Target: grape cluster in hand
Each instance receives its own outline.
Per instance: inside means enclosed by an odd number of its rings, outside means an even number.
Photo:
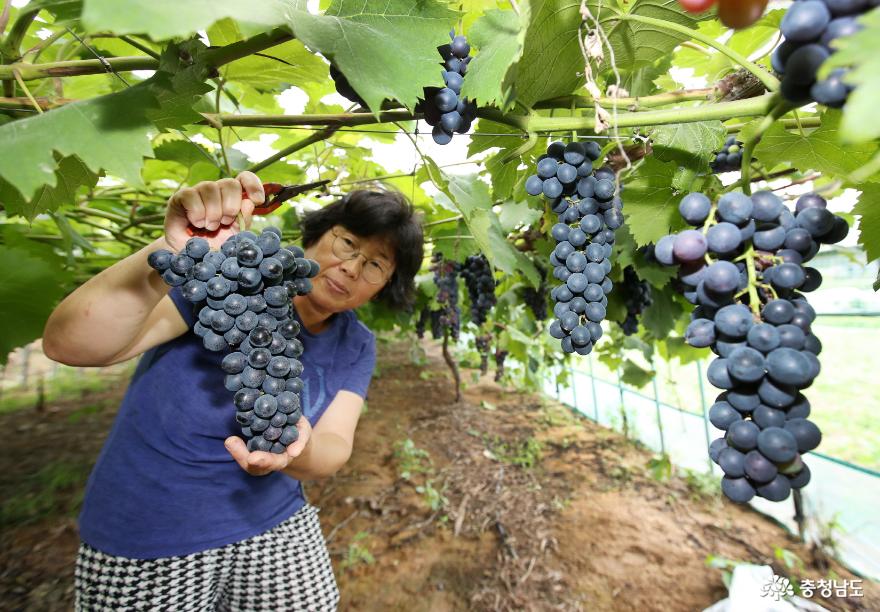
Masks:
[[[593,171],[592,164],[602,155],[598,143],[590,142],[552,142],[537,162],[537,173],[527,178],[524,189],[531,195],[542,194],[549,200],[559,219],[550,232],[557,244],[550,257],[554,277],[563,283],[551,290],[550,294],[555,303],[553,311],[556,318],[547,328],[551,336],[560,340],[563,351],[567,353],[589,354],[602,334],[601,321],[606,317],[607,295],[614,285],[608,276],[612,267],[610,259],[615,239],[614,231],[623,224],[622,201],[616,194],[615,173],[606,167]]]
[[[631,335],[638,332],[638,318],[645,309],[652,304],[652,291],[649,283],[640,279],[632,266],[627,266],[624,270],[623,284],[619,287],[622,294],[627,311],[627,317],[620,325],[625,335]]]
[[[432,336],[436,339],[442,339],[447,330],[454,341],[458,341],[460,328],[460,309],[458,305],[458,275],[460,268],[460,263],[444,259],[441,253],[435,252],[432,256],[432,261],[430,269],[433,273],[434,282],[437,287],[436,300],[440,308],[431,312]]]
[[[798,199],[794,215],[773,192],[763,191],[749,196],[739,193],[724,194],[715,205],[705,195],[693,192],[684,197],[678,208],[684,220],[696,227],[659,239],[653,254],[663,265],[679,264],[679,280],[686,299],[696,305],[686,332],[686,342],[697,348],[709,347],[717,356],[708,367],[707,378],[712,385],[724,390],[709,411],[710,422],[727,433],[710,445],[709,454],[724,472],[721,491],[734,502],[746,503],[756,494],[774,502],[786,499],[792,490],[806,486],[811,474],[800,456],[818,447],[822,433],[809,419],[810,404],[802,392],[819,375],[821,342],[810,330],[816,314],[801,292],[813,291],[822,283],[819,271],[802,265],[817,253],[820,243],[832,244],[844,239],[849,229],[846,221],[827,210],[825,199],[812,193]]]
[[[461,269],[460,274],[465,281],[465,285],[468,291],[471,305],[471,318],[478,327],[485,322],[488,313],[497,301],[495,294],[495,281],[490,263],[483,253],[467,257]]]
[[[224,387],[235,395],[236,417],[250,451],[261,450],[280,454],[300,436],[296,424],[302,415],[300,400],[303,365],[299,360],[304,346],[297,338],[301,326],[293,317],[291,297],[311,292],[311,279],[320,271],[317,262],[304,257],[304,251],[298,246],[281,247],[281,231],[271,226],[258,236],[249,231],[238,232],[225,241],[219,251],[212,251],[205,238],[193,237],[177,255],[164,248],[149,254],[148,264],[160,273],[167,284],[180,287],[183,297],[193,303],[195,322],[192,332],[201,337],[205,349],[217,352],[228,351],[220,365],[225,374]]]
[[[841,108],[853,87],[843,82],[848,70],[844,68],[835,69],[823,81],[817,78],[819,68],[834,51],[832,45],[835,40],[852,35],[863,27],[857,21],[858,17],[880,5],[880,0],[805,0],[792,3],[780,23],[780,30],[785,39],[773,53],[771,59],[772,68],[782,76],[780,91],[787,100],[796,104],[804,104],[813,101],[834,108]]]
[[[736,136],[728,136],[721,150],[716,152],[713,161],[709,164],[713,173],[718,173],[734,171],[739,171],[741,167],[743,143],[736,140]]]
[[[450,32],[451,44],[442,45],[437,49],[443,60],[441,73],[445,84],[445,88],[428,87],[424,89],[424,98],[417,107],[424,115],[425,121],[433,127],[432,136],[436,144],[445,145],[451,142],[454,133],[465,134],[470,130],[472,122],[476,117],[476,106],[472,101],[459,97],[468,65],[472,58],[469,55],[470,47],[463,35],[456,36],[454,30]]]

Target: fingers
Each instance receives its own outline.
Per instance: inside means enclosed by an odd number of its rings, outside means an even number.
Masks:
[[[228,226],[232,224],[242,207],[243,200],[241,193],[242,187],[240,183],[235,179],[228,178],[217,181],[221,196],[220,212],[221,216],[218,223]]]
[[[214,230],[218,228],[222,214],[221,203],[221,192],[220,181],[204,181],[197,184],[195,188],[201,197],[202,203],[205,209],[205,218],[204,227],[209,230]]]
[[[297,428],[299,432],[299,436],[297,440],[286,449],[287,454],[292,458],[298,457],[304,450],[311,439],[312,429],[310,424],[306,417],[302,416],[297,423]]]
[[[224,442],[227,449],[242,469],[254,476],[262,476],[286,468],[289,463],[290,459],[283,454],[278,454],[261,451],[249,452],[242,438],[235,436],[231,436]]]
[[[176,213],[178,212],[193,225],[201,228],[205,227],[205,221],[206,211],[200,195],[194,188],[185,188],[174,194],[169,201],[169,207]]]
[[[265,200],[265,196],[261,182],[257,175],[251,172],[243,171],[235,178],[247,193],[248,199],[257,205],[263,204]]]

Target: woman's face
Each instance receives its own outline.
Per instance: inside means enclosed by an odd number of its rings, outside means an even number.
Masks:
[[[317,276],[311,279],[313,288],[306,297],[322,310],[340,312],[359,307],[374,297],[386,284],[395,270],[394,253],[386,241],[377,237],[364,238],[356,235],[338,224],[329,230],[315,243],[305,250],[306,257],[317,261],[320,266],[320,270]],[[381,267],[382,279],[378,284],[368,283],[363,274],[365,266],[373,267],[375,274]],[[337,250],[345,249],[359,251],[360,254],[353,259],[342,259],[334,253],[334,241],[338,241]]]

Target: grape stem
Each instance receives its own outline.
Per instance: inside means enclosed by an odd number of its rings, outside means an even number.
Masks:
[[[754,150],[763,135],[773,124],[778,119],[787,112],[793,108],[791,104],[781,99],[763,119],[755,131],[744,145],[742,154],[741,171],[741,180],[738,182],[746,195],[751,195],[751,161]]]
[[[757,273],[755,263],[755,252],[754,245],[750,243],[744,254],[745,258],[748,277],[748,287],[747,289],[750,300],[750,308],[756,317],[760,318],[760,301],[757,292]]]
[[[665,20],[633,14],[621,14],[616,17],[622,21],[633,21],[656,27],[674,31],[701,42],[713,48],[745,68],[764,84],[769,91],[774,92],[779,89],[779,81],[768,72],[739,53],[710,37],[691,28]]]

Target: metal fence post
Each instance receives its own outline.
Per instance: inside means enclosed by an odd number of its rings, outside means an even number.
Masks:
[[[624,391],[620,367],[618,365],[617,370],[617,379],[620,401],[620,407],[623,423],[624,436],[628,439],[629,437],[629,432],[628,419],[625,406]]]
[[[591,381],[592,395],[594,406],[595,421],[598,423],[599,422],[598,401],[596,387],[595,377],[593,371],[593,357],[592,353],[588,355],[589,363],[590,379]]]
[[[580,412],[577,399],[576,385],[575,376],[575,370],[572,364],[569,371],[571,378],[572,399],[573,403],[573,408],[579,412]]]
[[[704,425],[707,450],[706,456],[708,461],[710,474],[713,470],[713,464],[711,458],[708,454],[708,448],[710,445],[710,440],[709,423],[706,408],[706,402],[701,363],[701,360],[697,360],[696,363],[698,375],[698,380],[700,393],[702,414]]]
[[[656,375],[652,379],[652,383],[656,409],[658,430],[660,438],[661,447],[661,451],[665,456],[665,444],[662,421],[661,408],[659,397],[658,386],[656,380]],[[656,368],[652,357],[651,365],[656,374]]]

